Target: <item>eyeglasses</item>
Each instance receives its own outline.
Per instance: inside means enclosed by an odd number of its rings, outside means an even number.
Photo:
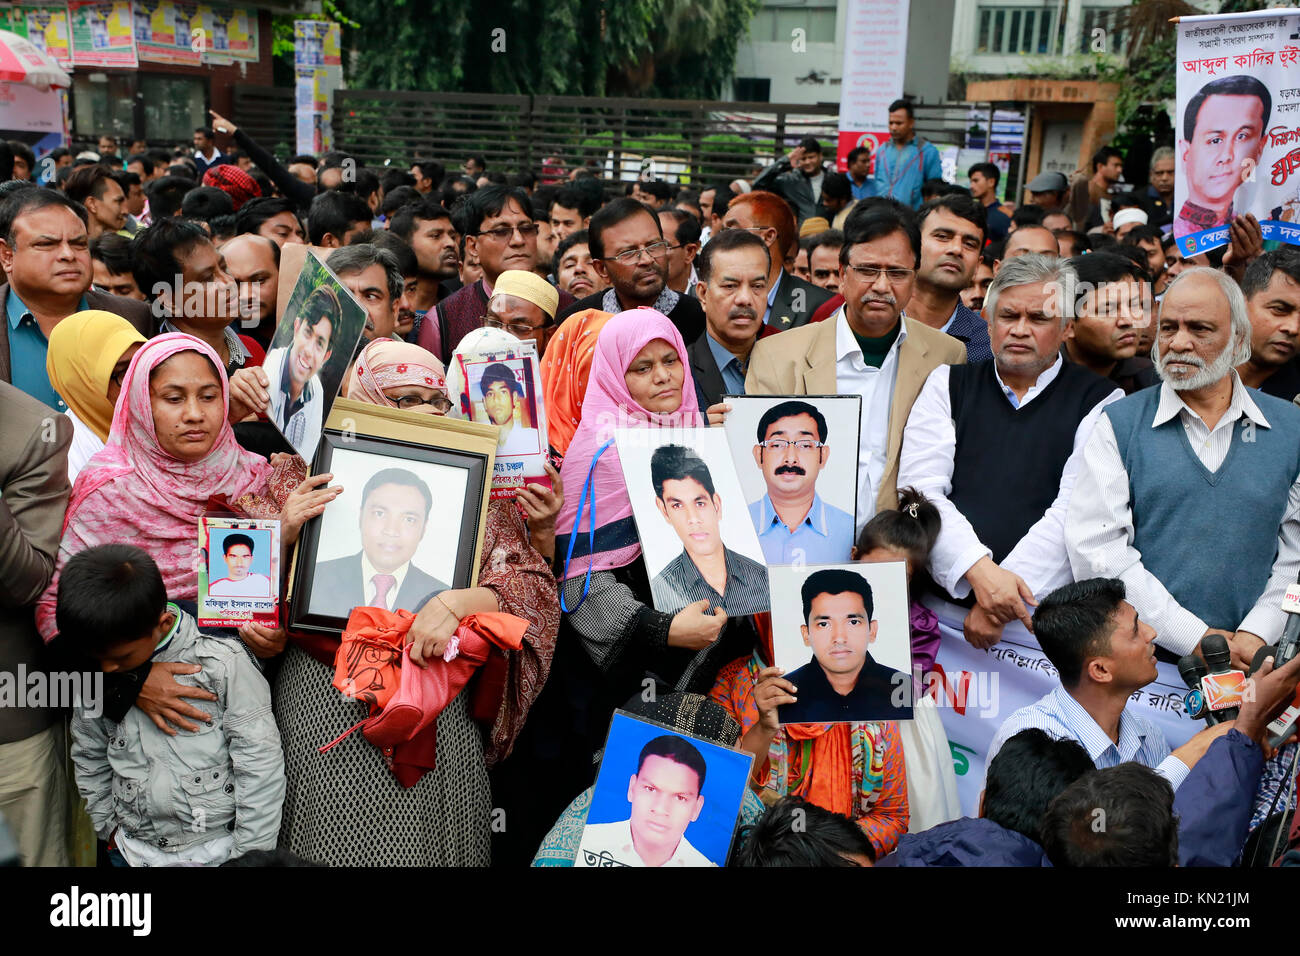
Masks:
[[[771,439],[758,443],[761,447],[778,452],[785,452],[792,444],[799,452],[805,452],[824,447],[824,443],[819,441],[805,440],[791,441],[784,439]]]
[[[503,225],[490,230],[484,230],[474,234],[480,237],[489,236],[498,242],[508,242],[516,230],[524,240],[539,235],[539,225],[534,222],[528,222],[512,226]]]
[[[533,326],[520,322],[507,323],[495,316],[484,316],[481,320],[484,327],[509,331],[517,337],[522,338],[533,334],[547,327],[550,323],[546,322],[538,326]]]
[[[883,272],[891,284],[899,284],[904,282],[914,275],[915,270],[893,267],[885,268],[863,265],[851,265],[847,266],[860,278],[869,283],[874,283]]]
[[[604,257],[605,261],[614,260],[626,265],[640,260],[643,253],[648,253],[653,260],[667,253],[670,247],[667,242],[661,240],[633,249],[629,249],[610,257]]]
[[[398,409],[413,409],[428,405],[440,414],[444,414],[452,407],[452,403],[443,395],[437,395],[427,402],[420,396],[416,394],[410,394],[399,397],[395,401]]]

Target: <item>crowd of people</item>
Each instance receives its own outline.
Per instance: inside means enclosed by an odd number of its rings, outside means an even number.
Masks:
[[[891,107],[889,144],[851,152],[842,173],[811,138],[752,178],[701,184],[608,181],[592,166],[547,183],[531,170],[493,170],[483,157],[370,167],[343,152],[278,158],[222,115],[176,150],[101,137],[97,153],[57,150],[42,164],[21,142],[0,146],[0,415],[1,673],[94,673],[103,683],[95,704],[0,705],[0,816],[26,865],[572,865],[611,717],[617,708],[754,756],[733,865],[1261,865],[1300,856],[1295,827],[1296,745],[1268,726],[1296,694],[1300,664],[1276,649],[1288,619],[1283,597],[1300,564],[1300,251],[1267,248],[1251,215],[1233,220],[1230,245],[1187,259],[1173,245],[1173,150],[1154,151],[1147,186],[1125,186],[1123,155],[1107,146],[1075,177],[1045,172],[1002,201],[996,164],[972,166],[969,189],[943,182],[936,148],[917,136],[910,104]],[[395,750],[344,737],[368,712],[334,684],[340,638],[256,623],[220,631],[197,626],[196,524],[206,511],[279,520],[286,555],[341,492],[293,451],[319,386],[273,344],[284,250],[310,243],[365,310],[366,326],[341,392],[347,399],[438,416],[458,414],[448,382],[467,349],[525,339],[537,345],[551,482],[489,503],[475,587],[440,589],[405,621],[410,667],[440,659],[466,622],[501,611],[527,624],[484,645],[481,673],[463,672],[425,736]],[[657,610],[609,421],[636,428],[723,426],[735,395],[861,396],[855,514],[781,502],[763,544],[818,538],[841,516],[848,549],[821,548],[825,563],[904,562],[917,689],[949,647],[975,648],[994,672],[1000,642],[1039,648],[1051,666],[1052,691],[1027,707],[991,709],[979,808],[961,806],[937,694],[919,696],[912,721],[781,722],[800,689],[774,662],[770,614],[727,614],[707,596],[672,614]],[[1211,638],[1252,681],[1235,718],[1170,738],[1132,703],[1165,662],[1210,656]],[[332,332],[306,313],[294,323],[295,355],[329,359]],[[791,476],[824,463],[822,442],[783,442]],[[379,574],[357,610],[390,611],[399,579]],[[739,562],[709,596],[752,585]],[[426,521],[439,490],[406,487]]]

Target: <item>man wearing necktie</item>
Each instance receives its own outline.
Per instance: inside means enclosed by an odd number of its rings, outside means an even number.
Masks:
[[[425,533],[433,498],[427,485],[415,474],[403,468],[384,468],[371,477],[364,487],[359,525],[362,545],[360,553],[319,563],[312,585],[309,606],[311,613],[346,618],[356,605],[416,611],[434,595],[450,586],[415,566],[413,560]]]

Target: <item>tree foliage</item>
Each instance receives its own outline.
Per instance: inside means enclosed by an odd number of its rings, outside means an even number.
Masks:
[[[338,12],[360,26],[344,28],[345,72],[349,85],[357,88],[550,95],[636,95],[705,98],[716,97],[733,67],[736,48],[760,0],[548,0],[544,4],[528,0],[336,0]]]

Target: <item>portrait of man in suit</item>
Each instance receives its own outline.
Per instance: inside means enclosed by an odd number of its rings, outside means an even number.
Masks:
[[[346,618],[357,605],[416,612],[435,594],[450,586],[417,567],[412,561],[427,529],[433,497],[427,483],[405,468],[389,467],[376,472],[364,485],[359,523],[361,550],[355,554],[322,562],[316,568],[312,584],[310,613]]]
[[[801,587],[804,624],[800,627],[803,643],[812,650],[813,658],[809,663],[784,676],[796,687],[796,703],[780,705],[778,713],[780,723],[835,722],[862,720],[903,720],[912,718],[910,676],[874,661],[868,649],[877,640],[879,623],[874,617],[874,603],[871,588],[866,579],[852,570],[829,568],[811,573]]]
[[[699,600],[709,600],[711,609],[723,608],[730,617],[752,614],[769,609],[768,579],[765,566],[726,547],[721,536],[720,522],[722,503],[706,463],[692,448],[676,445],[663,445],[651,455],[651,478],[658,510],[682,542],[683,550],[651,581],[656,605],[659,610],[680,609]]]

